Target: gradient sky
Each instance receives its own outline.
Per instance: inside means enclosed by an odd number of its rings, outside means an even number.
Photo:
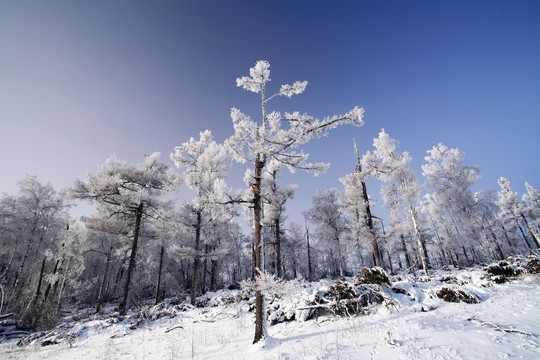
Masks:
[[[466,152],[465,164],[482,167],[478,189],[498,189],[497,178],[506,176],[521,195],[525,181],[540,189],[540,1],[169,1],[0,1],[0,160],[1,165],[0,192],[17,193],[17,182],[27,173],[34,173],[42,180],[49,179],[56,188],[68,187],[88,170],[93,173],[112,154],[131,162],[140,162],[145,154],[160,150],[163,160],[172,166],[169,156],[175,147],[208,127],[221,142],[233,132],[229,115],[231,106],[258,117],[259,96],[236,87],[235,78],[246,75],[258,59],[271,62],[271,90],[296,80],[309,80],[307,91],[290,99],[278,99],[269,105],[270,110],[306,112],[318,117],[344,113],[358,104],[365,108],[365,127],[342,127],[304,147],[314,161],[332,162],[330,172],[317,178],[301,173],[283,176],[283,184],[296,183],[301,187],[288,212],[296,214],[310,207],[314,190],[342,186],[337,179],[354,170],[353,136],[363,153],[372,148],[372,140],[382,128],[401,143],[400,151],[410,151],[414,168],[420,177],[426,151],[439,142]],[[230,177],[231,186],[240,187],[245,166],[237,165]],[[377,189],[369,195],[378,200]]]

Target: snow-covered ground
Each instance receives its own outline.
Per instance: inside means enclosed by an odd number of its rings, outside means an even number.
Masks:
[[[284,322],[268,327],[269,335],[264,344],[251,345],[254,331],[253,314],[248,311],[249,306],[246,300],[204,308],[189,308],[185,311],[177,310],[174,317],[165,316],[153,321],[147,319],[133,327],[133,321],[116,321],[112,318],[89,316],[86,320],[62,325],[64,333],[73,334],[70,340],[65,338],[57,345],[41,346],[43,337],[23,347],[16,346],[18,339],[0,342],[0,359],[269,359],[515,359],[538,359],[540,355],[540,275],[524,275],[508,283],[496,284],[484,278],[486,272],[476,269],[447,273],[421,279],[403,278],[391,285],[408,293],[400,294],[385,288],[392,298],[375,307],[372,314],[349,317],[323,316],[313,320]],[[443,286],[463,290],[481,300],[478,304],[448,303],[436,297],[435,293]],[[307,284],[301,291],[307,294],[322,283]]]

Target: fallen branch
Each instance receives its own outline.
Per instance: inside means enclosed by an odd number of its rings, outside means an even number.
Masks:
[[[176,329],[180,328],[184,329],[183,328],[181,325],[178,325],[176,326],[166,330],[165,333],[167,333]]]
[[[512,333],[516,333],[532,337],[533,335],[530,333],[519,330],[503,328],[495,324],[483,321],[480,320],[475,317],[472,317],[467,319],[469,321],[475,321],[479,323],[483,326],[488,326],[493,328],[497,331]]]
[[[419,260],[419,258],[416,258],[416,259],[413,264],[402,273],[401,276],[403,276],[409,271],[413,268],[415,267]]]
[[[321,308],[329,310],[333,310],[332,306],[336,306],[338,305],[337,302],[334,301],[323,304],[310,305],[296,309],[299,310],[310,310],[317,309]]]
[[[397,347],[400,345],[392,339],[392,334],[390,330],[387,331],[387,336],[383,337],[383,338],[388,345],[392,347]]]
[[[15,330],[10,332],[4,333],[3,332],[0,336],[5,337],[8,339],[16,338],[25,336],[30,334],[30,332],[21,330]]]
[[[0,315],[0,320],[6,319],[11,317],[15,314],[11,313],[7,313],[9,314]]]

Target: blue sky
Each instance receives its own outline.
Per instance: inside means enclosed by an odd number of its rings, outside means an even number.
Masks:
[[[160,150],[163,160],[172,166],[169,155],[176,146],[208,128],[219,142],[233,134],[229,111],[233,106],[257,117],[259,96],[236,87],[235,78],[246,75],[257,60],[264,59],[271,63],[271,88],[298,80],[309,80],[306,92],[291,99],[278,99],[269,105],[271,110],[305,112],[320,117],[345,112],[357,105],[365,108],[365,126],[360,128],[344,127],[304,147],[314,161],[331,161],[332,167],[326,175],[316,178],[300,173],[284,176],[283,182],[301,185],[295,201],[288,207],[292,214],[309,208],[314,190],[341,186],[338,179],[354,169],[353,136],[362,153],[372,148],[372,140],[382,128],[400,141],[402,151],[410,151],[418,176],[426,151],[439,142],[466,152],[465,164],[482,167],[478,189],[498,189],[497,178],[507,176],[521,195],[525,181],[540,188],[540,1],[160,1],[0,1],[0,162],[2,166],[0,192],[16,193],[18,181],[27,173],[35,173],[41,180],[48,179],[58,188],[67,187],[88,170],[94,173],[111,153],[131,162],[140,162],[145,154]],[[240,187],[244,166],[235,166],[230,178],[232,187]],[[377,200],[377,189],[370,194]]]

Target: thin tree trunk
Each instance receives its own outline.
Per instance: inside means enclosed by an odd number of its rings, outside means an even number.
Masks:
[[[444,263],[447,264],[448,264],[445,253],[440,236],[439,236],[437,228],[431,216],[429,216],[432,223],[435,234],[436,235],[437,243],[438,246]]]
[[[429,277],[426,263],[424,246],[421,239],[419,230],[416,217],[416,213],[414,209],[413,208],[411,203],[409,203],[409,209],[414,229],[418,247],[419,247],[418,251],[419,251],[422,267],[425,275]]]
[[[209,250],[208,244],[205,244],[205,255],[203,263],[202,279],[201,286],[201,293],[204,294],[206,293],[207,276],[208,272],[207,262],[208,248]]]
[[[62,295],[63,297],[63,292],[65,288],[65,283],[67,276],[68,273],[70,269],[71,256],[70,258],[69,256],[68,261],[62,280],[62,283],[60,287],[60,290],[58,295],[56,308],[55,313],[56,314],[58,313],[61,305]]]
[[[338,237],[336,240],[337,241],[338,255],[338,261],[340,276],[341,279],[344,279],[344,275],[343,264],[341,247],[340,242]]]
[[[45,256],[42,261],[41,268],[38,280],[36,291],[33,298],[29,304],[27,309],[31,309],[34,308],[34,311],[37,304],[41,290],[42,283],[44,272],[46,260]]]
[[[136,256],[141,220],[142,219],[144,204],[140,203],[136,210],[136,218],[134,236],[130,257],[129,263],[126,275],[126,280],[124,285],[123,294],[121,301],[119,305],[119,311],[121,315],[125,315],[127,310],[127,305],[130,286],[131,278],[136,262]]]
[[[371,238],[371,241],[375,258],[376,266],[383,268],[383,264],[381,254],[375,232],[373,222],[373,218],[370,206],[369,198],[367,192],[367,188],[363,177],[361,181],[362,192],[362,196],[365,206],[365,218],[367,227],[368,227]],[[355,171],[359,173],[362,171],[360,158],[358,150],[355,139],[353,139],[354,146],[357,159],[357,163]]]
[[[393,274],[394,272],[392,262],[392,260],[389,250],[387,250],[388,263],[390,268],[390,273]]]
[[[218,265],[218,261],[216,260],[211,260],[211,274],[210,287],[212,291],[215,291],[217,289],[217,285]]]
[[[44,294],[44,297],[43,302],[46,302],[48,298],[52,284],[50,282],[47,286],[47,288]],[[61,260],[57,260],[55,264],[55,266],[52,274],[55,275],[56,275],[60,261]]]
[[[410,268],[412,265],[412,263],[409,255],[407,249],[404,235],[402,233],[400,236],[402,247],[402,248],[404,252],[407,268]]]
[[[20,277],[22,273],[30,252],[30,248],[29,246],[25,253],[16,273],[14,281],[12,287],[12,292],[10,298],[13,297],[13,296],[15,292],[19,281],[20,281]]]
[[[536,244],[536,249],[538,250],[540,247],[540,238],[538,234],[532,229],[529,223],[523,214],[520,214],[526,225]]]
[[[280,221],[279,217],[274,220],[275,228],[275,237],[276,245],[275,243],[276,255],[276,274],[278,278],[282,278],[281,251]]]
[[[466,252],[465,246],[462,246],[462,249],[465,257],[469,266],[470,264],[471,266],[472,262],[467,254],[467,250]]]
[[[194,306],[195,302],[196,282],[199,262],[198,251],[200,241],[201,225],[201,212],[199,209],[196,214],[197,216],[197,221],[195,229],[195,240],[194,249],[196,254],[193,263],[193,267],[191,283],[191,304]]]
[[[261,275],[262,264],[261,243],[261,234],[262,230],[261,217],[261,196],[260,192],[261,184],[261,173],[264,166],[264,162],[259,155],[255,163],[255,177],[252,189],[254,195],[253,198],[254,222],[255,231],[254,258],[253,270],[255,277],[255,279]],[[264,302],[264,296],[261,290],[256,290],[255,309],[256,320],[255,323],[255,334],[253,343],[256,343],[266,336],[264,322],[265,324],[265,312],[263,308]]]
[[[309,229],[307,223],[307,219],[306,222],[306,230],[305,235],[306,233],[307,250],[308,270],[308,275],[307,273],[308,279],[308,281],[312,281],[313,280],[312,275],[312,268],[311,253],[309,237]]]
[[[161,279],[163,260],[164,252],[164,248],[165,247],[161,246],[160,256],[159,265],[158,276],[156,285],[155,296],[155,300],[154,305],[157,305],[159,301],[160,295],[159,296],[160,292]]]
[[[104,273],[103,276],[100,286],[98,294],[98,296],[96,308],[96,313],[100,312],[103,299],[103,295],[106,281],[108,273],[111,255],[113,246],[112,245],[112,240],[110,243],[109,250],[107,254]]]

